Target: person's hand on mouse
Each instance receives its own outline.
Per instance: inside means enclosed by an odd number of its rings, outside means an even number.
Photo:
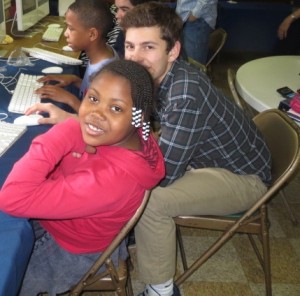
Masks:
[[[80,88],[82,81],[83,80],[79,77],[75,75],[69,74],[53,74],[49,75],[46,75],[36,81],[47,84],[49,82],[56,82],[56,84],[54,85],[61,87],[65,87],[72,84],[78,88]]]
[[[47,84],[39,88],[35,91],[35,93],[40,95],[41,99],[51,99],[58,102],[64,103],[68,105],[74,109],[74,111],[78,112],[79,108],[81,102],[80,101],[76,96],[62,88],[55,85],[51,85]]]
[[[46,113],[50,116],[41,118],[38,120],[39,124],[56,124],[65,120],[72,117],[77,118],[77,114],[75,114],[69,113],[51,103],[37,103],[32,106],[26,110],[25,115],[28,115],[36,113]]]

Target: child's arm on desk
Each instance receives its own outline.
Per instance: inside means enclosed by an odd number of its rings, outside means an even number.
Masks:
[[[37,81],[42,83],[53,82],[57,82],[56,86],[63,87],[65,87],[72,84],[78,88],[80,88],[82,81],[83,80],[79,77],[75,75],[69,74],[63,74],[55,75],[51,74],[53,75],[47,75],[37,80]]]
[[[35,93],[40,95],[41,99],[51,99],[58,102],[64,103],[68,105],[76,112],[78,112],[81,103],[79,99],[74,95],[68,91],[62,88],[55,85],[50,85],[46,84],[40,88],[35,91]]]

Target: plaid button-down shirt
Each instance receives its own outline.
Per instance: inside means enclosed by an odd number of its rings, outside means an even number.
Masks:
[[[161,125],[161,133],[159,144],[164,155],[166,167],[166,177],[159,185],[166,186],[182,176],[185,172],[188,166],[195,168],[216,167],[223,168],[238,174],[257,174],[265,184],[269,184],[271,180],[271,175],[270,171],[271,161],[269,150],[251,119],[244,115],[242,111],[231,101],[227,98],[215,87],[211,84],[207,76],[181,60],[174,62],[171,68],[160,85],[156,110],[157,115]]]

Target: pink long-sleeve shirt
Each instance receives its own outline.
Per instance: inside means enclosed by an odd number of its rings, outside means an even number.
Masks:
[[[143,145],[142,151],[134,151],[115,146],[99,146],[95,155],[84,152],[85,144],[83,140],[79,124],[75,119],[70,119],[53,127],[46,133],[34,139],[29,150],[14,166],[0,192],[0,209],[10,214],[21,217],[37,218],[45,229],[51,234],[60,246],[72,253],[82,253],[102,251],[108,245],[119,230],[130,218],[141,203],[145,190],[154,187],[164,176],[164,159],[156,142],[151,136],[146,142],[141,138]],[[76,158],[71,155],[74,151],[83,153],[82,158]]]

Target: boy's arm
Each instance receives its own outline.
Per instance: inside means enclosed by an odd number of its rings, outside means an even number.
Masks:
[[[70,106],[74,111],[78,112],[79,108],[81,102],[80,101],[77,97],[68,91],[62,88],[55,85],[44,85],[44,86],[36,90],[35,92],[40,95],[41,99],[51,99],[55,101],[64,103]]]
[[[71,74],[62,74],[58,75],[46,75],[36,81],[43,83],[52,82],[56,82],[56,86],[63,87],[65,87],[72,84],[78,88],[80,88],[82,81],[83,80],[79,77],[75,75]]]

